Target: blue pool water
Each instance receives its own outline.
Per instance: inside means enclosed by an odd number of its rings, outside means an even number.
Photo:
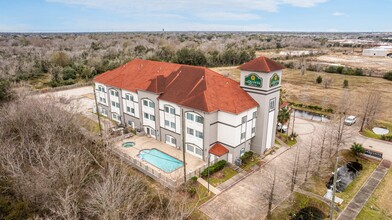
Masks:
[[[155,149],[141,150],[138,156],[143,160],[148,162],[153,165],[157,167],[165,172],[169,173],[183,166],[183,162],[161,151],[154,148]]]

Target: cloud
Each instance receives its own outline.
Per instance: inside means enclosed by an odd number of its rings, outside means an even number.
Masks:
[[[219,12],[215,13],[211,12],[213,13],[202,13],[195,15],[198,17],[208,20],[232,20],[239,21],[256,20],[261,18],[259,15],[250,13],[239,13]]]
[[[111,10],[123,13],[157,12],[167,11],[174,12],[179,12],[184,11],[193,12],[197,11],[201,12],[206,10],[209,11],[231,12],[236,11],[247,11],[252,10],[272,12],[278,11],[279,7],[283,5],[290,5],[296,7],[313,7],[329,0],[213,0],[215,1],[207,0],[201,0],[197,1],[191,0],[151,0],[147,1],[129,0],[45,0],[48,2],[53,2],[73,5],[77,5],[104,10]]]
[[[335,12],[331,15],[336,16],[348,16],[344,13],[340,12]]]

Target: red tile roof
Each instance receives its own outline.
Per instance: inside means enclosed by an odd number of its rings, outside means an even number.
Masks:
[[[280,109],[284,108],[288,106],[289,106],[290,103],[289,102],[285,102],[281,104],[279,108]]]
[[[266,57],[262,56],[261,56],[257,58],[241,65],[238,67],[240,70],[251,71],[261,72],[268,73],[275,71],[284,69],[284,66]]]
[[[229,150],[219,143],[216,143],[211,149],[210,147],[209,153],[213,154],[214,155],[219,157],[229,152]]]
[[[207,68],[194,66],[176,64],[145,60],[136,59],[124,65],[95,77],[96,82],[134,92],[141,90],[153,92],[160,95],[159,99],[165,100],[171,102],[184,106],[207,112],[219,111],[218,110],[237,114],[254,107],[258,106],[257,102],[246,92],[240,88],[239,83],[221,75]]]

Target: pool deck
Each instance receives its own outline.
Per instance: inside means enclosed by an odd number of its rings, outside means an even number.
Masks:
[[[174,171],[170,173],[167,173],[151,164],[145,161],[141,160],[138,156],[139,152],[142,150],[155,148],[183,162],[183,151],[177,148],[154,139],[150,137],[144,136],[133,136],[133,137],[125,139],[116,143],[115,142],[115,147],[123,153],[130,157],[139,161],[143,164],[147,166],[157,172],[175,181],[183,177],[184,173],[183,166]],[[187,153],[185,154],[187,174],[202,167],[207,164],[200,159]],[[123,142],[135,142],[135,146],[131,147],[122,147]]]

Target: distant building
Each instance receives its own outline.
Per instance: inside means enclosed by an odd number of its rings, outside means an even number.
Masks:
[[[211,160],[218,158],[233,163],[247,151],[251,150],[259,154],[263,153],[274,145],[279,104],[280,86],[283,66],[265,57],[260,57],[240,66],[241,76],[239,83],[207,68],[201,67],[136,59],[122,66],[97,76],[94,80],[99,111],[103,115],[119,123],[138,129],[142,129],[151,137],[179,149],[185,147],[185,151],[205,161],[208,160],[208,153],[212,155]]]
[[[392,57],[392,46],[380,46],[378,47],[366,49],[363,49],[363,51],[362,55],[365,56],[383,57],[388,57],[386,56]]]

